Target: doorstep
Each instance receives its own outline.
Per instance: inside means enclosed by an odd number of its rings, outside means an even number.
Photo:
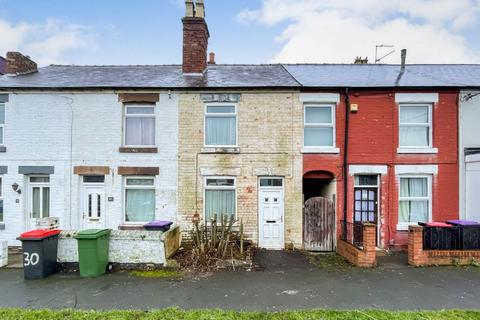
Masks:
[[[22,269],[23,267],[22,251],[21,247],[9,247],[8,252],[8,265],[4,267],[7,269]]]

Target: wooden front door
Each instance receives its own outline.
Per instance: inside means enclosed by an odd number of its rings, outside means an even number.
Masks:
[[[328,198],[320,197],[315,197],[307,200],[305,203],[303,218],[303,230],[304,246],[306,250],[313,251],[323,251],[325,252],[334,250],[335,224],[335,217],[334,202]]]

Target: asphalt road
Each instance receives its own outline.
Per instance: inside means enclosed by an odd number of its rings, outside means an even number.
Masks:
[[[449,267],[415,268],[387,260],[377,269],[361,269],[338,264],[318,255],[315,264],[310,263],[302,254],[280,253],[265,253],[256,258],[260,267],[258,271],[221,272],[207,277],[189,277],[179,280],[138,278],[126,272],[117,272],[93,279],[82,279],[76,273],[54,275],[42,280],[23,280],[22,270],[0,270],[0,307],[46,308],[113,309],[135,309],[146,310],[170,307],[178,307],[183,309],[216,308],[240,310],[258,310],[273,311],[291,309],[331,308],[338,309],[364,309],[377,308],[397,310],[480,309],[480,267]]]

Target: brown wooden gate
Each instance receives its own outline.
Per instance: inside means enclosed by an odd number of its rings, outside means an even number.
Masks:
[[[307,200],[305,203],[303,218],[303,230],[304,246],[306,250],[313,251],[334,251],[335,221],[335,217],[334,202],[328,198],[320,197],[315,197]]]

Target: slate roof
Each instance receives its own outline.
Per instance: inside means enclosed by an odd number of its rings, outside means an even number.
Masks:
[[[205,77],[193,76],[184,76],[180,65],[109,66],[91,66],[53,65],[41,68],[38,73],[16,76],[0,76],[0,89],[62,89],[103,88],[116,89],[129,88],[133,89],[148,88],[168,89],[263,88],[298,88],[302,87],[319,88],[338,88],[349,87],[353,88],[420,87],[480,87],[480,65],[407,65],[403,74],[400,78],[400,65],[367,64],[363,65],[347,64],[271,64],[269,65],[209,65]]]
[[[436,64],[424,65],[406,65],[404,73],[400,76],[401,69],[400,65],[366,64],[300,64],[296,65],[285,65],[285,68],[305,87],[354,87],[358,88],[375,87],[480,87],[480,65],[440,65]]]
[[[39,69],[39,72],[25,75],[0,77],[0,88],[173,88],[246,88],[297,87],[298,83],[290,75],[282,65],[209,65],[206,77],[198,76],[183,76],[181,65],[118,66],[70,66],[53,65]]]

